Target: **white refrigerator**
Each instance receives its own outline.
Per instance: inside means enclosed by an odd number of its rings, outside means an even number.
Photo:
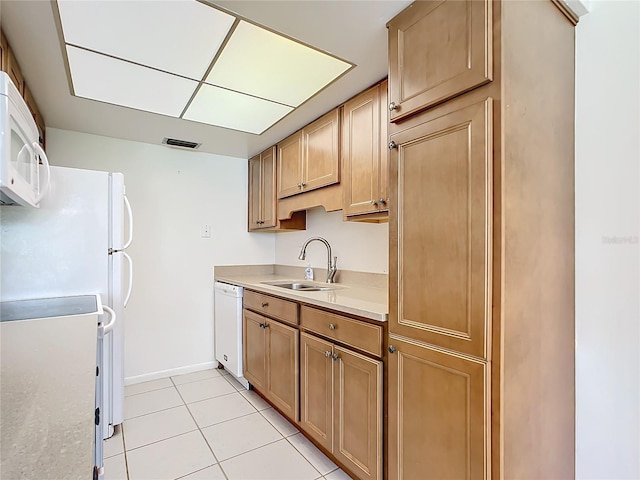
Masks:
[[[0,300],[5,301],[93,294],[100,293],[103,303],[115,311],[117,319],[112,331],[104,336],[103,350],[101,394],[96,403],[101,406],[101,423],[103,427],[103,438],[111,437],[114,426],[123,422],[124,386],[124,331],[126,319],[124,309],[131,295],[132,281],[132,262],[125,250],[131,244],[133,229],[131,209],[125,194],[124,178],[122,174],[51,166],[50,191],[41,202],[40,208],[13,206],[0,206]]]

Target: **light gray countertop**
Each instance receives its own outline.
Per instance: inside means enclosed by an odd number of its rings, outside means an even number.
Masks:
[[[386,323],[388,314],[388,293],[385,287],[357,284],[339,283],[334,284],[338,289],[326,291],[298,291],[265,284],[264,282],[291,281],[300,282],[305,280],[291,276],[263,273],[253,273],[231,274],[225,272],[215,276],[216,281],[237,285],[256,291],[277,296],[299,302],[331,309],[340,312],[354,315]],[[327,285],[320,282],[313,282],[318,284]]]

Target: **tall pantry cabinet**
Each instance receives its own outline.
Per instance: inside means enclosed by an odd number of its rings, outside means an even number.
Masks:
[[[387,471],[389,480],[402,479],[574,478],[574,24],[553,1],[444,0],[415,2],[389,22],[390,243],[388,368]]]

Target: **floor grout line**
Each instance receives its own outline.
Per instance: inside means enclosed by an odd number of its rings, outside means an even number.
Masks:
[[[128,480],[129,480],[130,475],[129,474],[129,470],[127,454],[125,438],[124,425],[124,420],[123,422],[120,426],[122,438],[123,447],[123,451],[125,464],[125,472],[127,479]]]
[[[184,404],[177,405],[146,413],[138,415],[134,417],[124,419],[123,422],[133,420],[147,416],[174,409],[178,408],[182,406],[186,406],[186,404],[182,403]]]
[[[186,477],[202,471],[213,466],[217,465],[219,466],[218,462],[213,464],[199,469],[176,478],[176,479],[173,480],[178,480],[183,479]]]
[[[191,433],[192,433],[198,430],[198,428],[191,430],[174,435],[147,443],[143,445],[137,446],[126,451],[130,452],[133,451],[155,444],[171,439]]]
[[[219,373],[218,375],[177,384],[172,377],[167,377],[183,403],[179,405],[129,418],[131,420],[153,414],[185,406],[196,427],[196,429],[159,440],[127,450],[124,431],[124,422],[120,426],[122,433],[123,450],[127,479],[129,479],[129,470],[127,453],[150,445],[198,431],[204,440],[216,463],[186,474],[178,478],[183,478],[215,465],[219,467],[225,479],[229,478],[221,463],[260,449],[284,440],[300,455],[304,458],[309,465],[320,475],[319,480],[337,471],[338,467],[324,474],[319,471],[305,454],[296,447],[290,439],[301,432],[291,424],[296,431],[289,435],[285,436],[272,421],[262,413],[269,409],[281,415],[278,411],[265,401],[268,407],[260,410],[242,393],[251,391],[235,380],[243,389],[239,390],[231,380],[226,378],[232,376]],[[203,429],[221,425],[253,414],[257,413],[273,427],[282,438],[267,443],[222,460],[217,457],[203,432]],[[196,420],[189,406],[217,398],[233,395],[238,393],[255,411],[213,424],[201,427]],[[227,393],[187,403],[179,390],[179,386],[208,380],[224,377],[228,384],[234,388],[235,392]],[[171,386],[164,387],[134,394],[129,397],[171,388]],[[330,460],[324,453],[320,451],[323,456]],[[282,417],[289,423],[287,419]]]
[[[132,397],[143,394],[157,391],[170,388],[174,385],[168,385],[170,386],[165,386],[157,388],[153,388],[148,390],[136,393],[130,394],[125,394],[124,398],[126,399],[127,398]]]
[[[173,377],[166,377],[164,378],[169,378],[176,387],[182,385],[184,385],[201,381],[209,380],[217,378],[221,378],[226,377],[226,375],[220,374],[216,375],[215,375],[207,377],[194,380],[192,380],[180,383],[179,384],[174,381]],[[189,374],[184,374],[187,375],[191,375]],[[192,373],[196,373],[198,372],[194,372]]]
[[[199,429],[204,429],[219,425],[235,420],[252,415],[260,412],[250,412],[252,413],[243,414],[233,418],[221,421],[220,422],[209,425],[203,426],[198,425]]]
[[[197,421],[188,407],[188,403],[187,405],[185,401],[185,405],[191,417],[196,425],[199,432],[202,438],[209,449],[216,463],[219,467],[222,472],[224,477],[228,480],[228,477],[224,471],[213,449],[207,440],[202,430]],[[175,384],[172,378],[171,380],[175,386],[178,393],[183,401],[184,402],[182,395]],[[196,401],[192,403],[197,403]],[[196,472],[191,472],[194,473]]]
[[[325,475],[319,471],[313,464],[308,457],[302,453],[289,439],[289,437],[285,437],[285,440],[291,445],[293,449],[297,452],[310,464],[313,469],[317,471],[321,478]],[[292,435],[291,436],[291,437],[295,435],[296,434]],[[335,471],[335,469],[331,471]]]

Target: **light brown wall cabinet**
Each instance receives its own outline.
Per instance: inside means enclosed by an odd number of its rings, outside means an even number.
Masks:
[[[299,333],[297,329],[251,311],[244,308],[243,314],[244,342],[243,346],[244,376],[253,385],[285,415],[294,422],[298,420],[299,404],[298,383]]]
[[[24,79],[20,68],[13,52],[10,48],[7,48],[6,61],[5,66],[5,70],[20,93],[20,94],[24,96]]]
[[[0,29],[0,67],[2,71],[6,72],[24,99],[35,121],[38,132],[40,145],[45,148],[45,125],[44,120],[37,106],[34,98],[24,79],[20,68],[16,58],[3,33]]]
[[[388,371],[388,479],[574,478],[574,466],[574,149],[574,25],[553,2],[465,1],[417,1],[389,23],[391,125],[390,130],[390,237]]]
[[[256,230],[264,228],[272,228],[276,226],[276,201],[274,190],[276,177],[275,160],[275,146],[254,157],[249,160],[249,230]]]
[[[338,108],[321,117],[278,144],[278,198],[283,198],[302,193],[340,182],[339,134],[340,118],[340,109]]]
[[[279,220],[277,214],[276,183],[276,147],[274,146],[249,160],[249,192],[248,231],[255,231],[304,230],[306,226],[306,212],[295,212],[290,219]]]
[[[396,122],[413,114],[492,80],[493,73],[492,54],[492,2],[488,0],[466,1],[432,1],[416,2],[389,23],[389,69],[390,75],[389,106],[391,122]]]
[[[388,116],[387,105],[387,80],[362,93],[345,103],[342,115],[342,133],[341,140],[344,204],[343,209],[345,217],[350,220],[369,219],[371,215],[384,213],[385,218],[388,210],[387,175],[388,164],[387,133]]]
[[[6,71],[6,64],[7,60],[8,48],[7,42],[1,30],[0,33],[0,68],[2,71]]]

